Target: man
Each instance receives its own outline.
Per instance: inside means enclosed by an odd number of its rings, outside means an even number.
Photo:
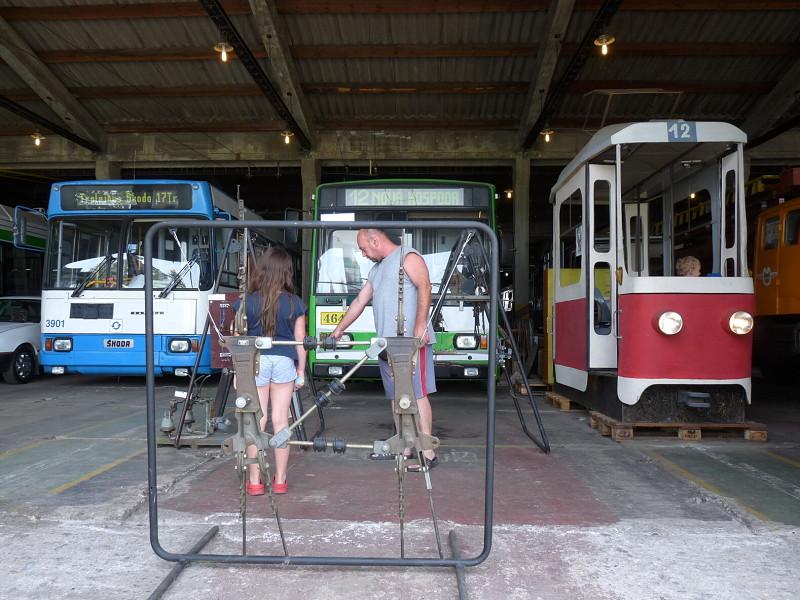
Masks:
[[[428,396],[436,391],[432,345],[435,335],[432,328],[427,324],[431,300],[431,286],[428,268],[420,254],[412,248],[402,247],[394,243],[384,231],[376,229],[360,229],[357,235],[357,243],[362,255],[375,263],[368,275],[368,280],[331,335],[338,340],[342,334],[361,314],[368,303],[372,300],[376,332],[379,337],[396,337],[398,333],[398,319],[403,319],[401,325],[405,335],[412,335],[426,343],[420,349],[416,368],[412,377],[419,413],[420,429],[429,436],[432,432],[432,411]],[[388,362],[379,359],[379,367],[386,395],[391,400],[394,396],[394,382]],[[399,271],[401,258],[404,270],[403,315],[398,314]],[[424,455],[428,469],[438,465],[438,458],[433,450],[426,450]],[[408,470],[419,470],[419,466],[415,465]]]

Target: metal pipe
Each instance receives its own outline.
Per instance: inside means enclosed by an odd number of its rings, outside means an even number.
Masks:
[[[159,585],[151,594],[147,600],[158,600],[177,578],[188,563],[184,560],[175,565]],[[219,532],[219,526],[214,526],[188,551],[191,553],[199,553],[202,548]]]
[[[145,240],[145,313],[147,430],[149,533],[151,546],[156,554],[165,560],[260,564],[348,566],[376,566],[463,567],[474,566],[484,562],[491,552],[494,497],[495,421],[496,389],[495,380],[497,341],[495,335],[489,336],[486,420],[486,446],[484,498],[484,525],[483,546],[480,553],[475,557],[444,559],[417,558],[306,556],[252,556],[190,553],[182,554],[169,552],[162,546],[159,538],[156,447],[157,434],[155,406],[153,285],[152,274],[152,249],[154,239],[158,232],[169,227],[209,227],[215,229],[238,228],[242,227],[259,228],[279,227],[291,229],[314,228],[324,230],[331,229],[394,228],[401,226],[435,230],[472,228],[483,233],[489,241],[491,261],[489,272],[489,331],[497,330],[499,283],[499,245],[496,235],[486,224],[477,222],[429,221],[399,222],[395,221],[359,221],[341,222],[319,221],[244,221],[240,222],[167,220],[156,224],[147,232]]]

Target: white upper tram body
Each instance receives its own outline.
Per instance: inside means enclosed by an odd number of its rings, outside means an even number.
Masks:
[[[753,285],[746,266],[746,219],[744,204],[743,150],[746,134],[728,123],[676,120],[613,125],[599,131],[562,172],[550,195],[554,213],[553,247],[554,291],[553,323],[555,380],[558,388],[591,407],[626,420],[743,420],[745,399],[749,403]],[[674,270],[677,258],[692,255],[702,263],[702,277],[679,277]]]

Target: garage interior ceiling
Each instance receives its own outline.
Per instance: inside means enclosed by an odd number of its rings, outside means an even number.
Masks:
[[[506,154],[544,146],[538,134],[546,126],[559,134],[575,131],[590,133],[606,124],[652,119],[724,120],[744,127],[752,139],[795,125],[800,111],[800,12],[795,1],[697,0],[688,3],[671,0],[512,0],[489,2],[474,0],[400,0],[335,2],[319,0],[219,0],[153,2],[82,0],[15,1],[0,8],[0,97],[22,111],[0,110],[0,146],[16,137],[28,141],[37,128],[49,138],[59,135],[22,114],[28,110],[120,160],[134,160],[135,143],[113,143],[115,138],[155,134],[195,159],[214,161],[213,146],[230,144],[231,134],[269,135],[280,150],[281,132],[293,131],[292,150],[297,156],[323,147],[328,134],[328,156],[335,156],[342,135],[357,136],[350,148],[370,153],[379,143],[422,147],[443,132],[469,132],[471,139],[498,139]],[[276,93],[272,99],[253,75],[253,65],[234,51],[225,64],[213,45],[235,42],[215,11],[221,10]],[[587,35],[601,27],[617,39],[604,58],[595,46],[586,52]],[[576,70],[574,57],[582,52],[586,57]],[[47,155],[27,155],[32,163]]]

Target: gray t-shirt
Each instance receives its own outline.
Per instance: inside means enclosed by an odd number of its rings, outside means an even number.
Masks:
[[[368,280],[373,288],[372,304],[377,336],[382,337],[397,337],[397,325],[400,259],[411,253],[419,254],[415,249],[407,247],[398,247],[397,249],[372,267],[368,275]],[[403,312],[405,316],[404,331],[404,336],[413,336],[416,319],[418,292],[416,287],[404,271]],[[433,343],[435,339],[433,328],[429,325],[428,329],[430,342]]]

